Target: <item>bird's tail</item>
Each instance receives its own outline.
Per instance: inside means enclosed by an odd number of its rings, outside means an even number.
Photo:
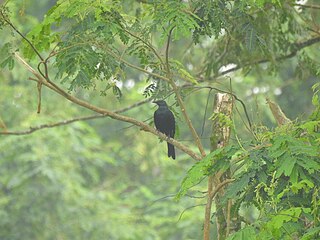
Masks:
[[[175,159],[175,150],[174,145],[173,145],[169,143],[167,143],[168,149],[168,157],[173,157],[171,158]]]

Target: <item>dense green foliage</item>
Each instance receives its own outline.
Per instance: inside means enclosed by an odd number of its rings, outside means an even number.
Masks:
[[[239,221],[244,221],[249,225],[241,231],[253,231],[252,224],[259,233],[257,237],[264,239],[291,239],[291,236],[298,236],[302,239],[309,239],[318,235],[320,229],[318,225],[319,221],[319,192],[320,180],[319,173],[320,167],[319,156],[320,150],[318,126],[320,121],[311,121],[304,124],[287,126],[277,129],[273,132],[262,132],[259,137],[259,145],[247,144],[237,148],[235,146],[219,149],[213,152],[200,162],[196,164],[189,170],[178,195],[179,199],[204,176],[213,174],[219,171],[230,172],[235,181],[228,186],[223,201],[231,198],[234,202],[233,211],[237,212],[242,208],[248,208],[253,207],[259,215],[242,216]],[[235,233],[230,239],[249,239],[239,233]],[[306,228],[311,223],[312,227]]]
[[[4,128],[0,136],[0,238],[5,240],[26,239],[201,239],[202,233],[207,177],[219,172],[234,180],[225,187],[225,194],[220,198],[223,204],[231,199],[235,226],[226,239],[320,239],[320,93],[319,72],[320,13],[318,2],[309,0],[305,5],[292,0],[251,0],[231,1],[215,0],[163,1],[143,0],[68,0],[51,1],[9,0],[1,4],[0,27],[0,65],[3,70],[0,75],[0,127]],[[180,150],[176,162],[166,158],[165,144],[159,142],[156,136],[144,133],[135,126],[108,118],[92,121],[81,121],[28,134],[19,131],[86,115],[94,109],[79,108],[65,99],[65,95],[28,80],[36,76],[25,70],[18,57],[20,56],[43,77],[75,96],[93,105],[114,111],[130,106],[147,98],[153,99],[166,98],[177,119],[177,140],[189,146],[192,151],[197,151],[179,103],[180,96],[208,154],[197,164]],[[210,145],[212,92],[218,90],[233,93],[237,98],[232,119],[217,115],[233,130],[229,146],[210,152]],[[147,103],[128,108],[123,114],[152,125],[153,107]],[[267,96],[278,102],[292,122],[276,127],[274,118],[264,101]],[[39,100],[41,94],[41,114],[36,114]],[[213,205],[212,224],[218,210]],[[24,136],[7,136],[8,131]],[[212,236],[216,236],[216,229],[212,227]]]

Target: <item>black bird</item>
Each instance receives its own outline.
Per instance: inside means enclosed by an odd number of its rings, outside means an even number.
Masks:
[[[174,138],[175,132],[175,119],[173,114],[169,109],[165,101],[161,100],[157,101],[153,101],[160,107],[154,112],[154,122],[157,130],[165,134],[169,137]],[[168,150],[168,157],[173,157],[171,158],[175,159],[175,150],[173,145],[167,142]]]

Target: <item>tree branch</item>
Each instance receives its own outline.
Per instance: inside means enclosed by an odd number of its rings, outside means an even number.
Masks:
[[[22,38],[26,40],[42,61],[38,65],[38,72],[32,67],[16,52],[15,55],[19,62],[23,64],[26,69],[33,74],[37,78],[32,80],[36,80],[39,86],[44,85],[67,99],[72,102],[83,107],[104,115],[118,120],[131,123],[139,127],[144,131],[152,133],[157,136],[161,139],[166,141],[172,144],[186,153],[196,160],[200,160],[201,158],[187,147],[181,143],[171,138],[168,138],[166,135],[159,132],[155,129],[148,125],[135,119],[121,115],[116,113],[90,104],[69,94],[49,79],[47,63],[37,50],[33,44],[21,33],[15,27],[1,12],[1,14],[4,19]],[[114,53],[110,49],[106,49],[108,53],[127,65],[134,69],[138,70],[152,76],[166,81],[171,83],[171,79],[162,76],[148,71],[144,69],[134,65],[126,61]],[[45,68],[45,74],[41,73],[40,66],[42,63]]]
[[[0,132],[0,135],[26,135],[31,134],[36,131],[48,128],[52,128],[56,127],[70,124],[75,122],[82,121],[90,120],[107,117],[107,115],[103,114],[94,114],[96,115],[92,115],[65,120],[58,122],[50,124],[44,124],[34,127],[30,127],[29,129],[20,131],[6,131]],[[116,113],[121,113],[132,109],[146,103],[151,101],[152,99],[148,98],[150,99],[145,99],[141,101],[121,109],[114,111]]]
[[[167,75],[169,75],[170,77],[168,78],[171,78],[171,72],[170,68],[169,59],[169,49],[171,40],[171,36],[172,32],[174,29],[174,27],[172,27],[169,32],[168,35],[166,46],[165,55],[166,63],[166,67]]]
[[[166,59],[167,77],[162,76],[158,74],[150,72],[144,69],[132,64],[120,57],[111,50],[109,48],[105,48],[105,46],[98,43],[97,43],[100,47],[104,49],[111,55],[123,63],[132,68],[138,70],[156,78],[163,80],[167,82],[171,85],[174,92],[177,98],[179,106],[180,106],[181,110],[194,139],[196,144],[198,147],[203,158],[206,155],[200,139],[196,131],[193,126],[191,121],[186,112],[186,108],[184,104],[177,85],[175,83],[172,79],[169,63],[169,47],[172,29],[169,34],[167,43],[166,48]]]
[[[236,180],[234,179],[227,179],[217,185],[214,190],[214,191],[211,192],[210,196],[207,197],[210,198],[212,201],[213,199],[219,191],[221,188],[230,183]]]
[[[294,50],[290,53],[286,55],[282,56],[279,56],[275,58],[276,61],[280,61],[286,59],[296,56],[297,52],[301,50],[306,47],[310,46],[316,43],[320,42],[320,37],[314,37],[316,38],[309,39],[303,42],[294,44],[293,47]],[[263,63],[270,62],[270,60],[268,59],[262,59],[251,63],[247,63],[243,65],[236,66],[227,70],[220,72],[217,77],[216,75],[213,79],[209,79],[207,80],[212,80],[219,76],[222,76],[227,74],[231,72],[233,72],[248,66],[261,64]]]
[[[194,159],[199,161],[201,158],[188,147],[183,144],[172,138],[169,138],[164,134],[158,131],[154,128],[145,123],[129,117],[98,107],[80,99],[73,96],[64,91],[59,87],[52,86],[51,82],[48,81],[42,76],[34,69],[17,53],[14,54],[16,58],[23,66],[37,78],[36,81],[37,81],[61,95],[70,101],[78,105],[111,118],[121,121],[130,123],[137,126],[142,130],[153,134],[157,136],[161,139],[166,141],[172,144],[187,154]]]
[[[169,79],[169,83],[172,87],[173,90],[175,94],[183,115],[188,126],[192,134],[194,140],[202,156],[203,157],[207,156],[206,155],[200,139],[186,111],[186,108],[179,91],[178,86],[177,86],[172,78],[169,62],[169,49],[171,36],[172,30],[175,28],[172,28],[169,32],[169,33],[166,46],[166,54],[165,52],[166,58],[166,65],[167,79]]]
[[[206,213],[205,218],[205,223],[206,223],[210,224],[211,210],[212,203],[214,198],[220,190],[222,188],[226,185],[236,180],[234,179],[227,179],[217,185],[213,191],[209,193],[208,198],[206,205],[205,212]],[[204,234],[204,240],[209,239],[210,239],[209,232],[209,230],[208,226],[210,226],[206,224],[207,229],[205,229]],[[212,178],[213,178],[213,176],[209,176]],[[212,183],[212,181],[208,181]],[[212,187],[212,185],[210,186]]]
[[[205,206],[205,204],[200,204],[192,206],[186,208],[181,212],[177,222],[179,222],[186,211],[187,211],[193,208],[201,206]]]
[[[232,95],[235,99],[237,101],[241,104],[245,115],[249,125],[249,129],[251,130],[252,126],[251,120],[250,120],[249,116],[245,103],[235,94],[231,92],[220,89],[215,87],[209,86],[199,86],[185,85],[182,87],[188,87],[192,86],[193,88],[200,89],[206,89],[204,88],[211,90],[215,90],[222,93],[226,93]]]

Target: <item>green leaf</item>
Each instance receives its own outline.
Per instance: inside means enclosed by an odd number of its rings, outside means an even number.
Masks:
[[[273,216],[271,220],[268,224],[274,228],[276,229],[280,229],[286,221],[287,222],[291,222],[289,221],[297,222],[301,214],[302,210],[302,208],[298,207],[294,207],[296,208],[292,208],[285,210],[283,210],[277,213],[277,215]]]
[[[153,28],[157,29],[158,28],[162,28],[161,30],[162,32],[160,41],[163,43],[171,31],[172,35],[172,39],[175,40],[182,39],[180,38],[190,36],[193,31],[199,26],[197,22],[197,18],[195,18],[193,13],[188,9],[188,5],[186,3],[175,1],[161,1],[155,5],[155,11],[154,15]]]
[[[306,169],[309,173],[313,173],[320,170],[320,165],[319,158],[317,159],[318,161],[315,160],[311,158],[305,157],[299,157],[297,161],[297,164],[301,166]]]
[[[254,172],[250,172],[248,173],[244,173],[240,178],[233,182],[228,186],[226,190],[225,197],[227,199],[233,199],[242,191],[247,187],[250,180],[254,175]]]
[[[213,164],[213,162],[217,160],[221,155],[224,151],[224,148],[219,148],[209,154],[200,161],[193,165],[188,171],[186,176],[183,180],[181,184],[180,189],[175,197],[178,201],[182,196],[184,196],[188,190],[197,184],[205,177],[211,172],[209,170]]]
[[[255,228],[251,226],[248,226],[244,228],[228,237],[227,240],[256,240],[256,233]]]
[[[10,71],[11,70],[14,68],[14,60],[12,56],[10,54],[10,56],[0,63],[0,67],[3,68],[5,68],[7,65]]]
[[[173,70],[177,72],[179,76],[180,77],[184,79],[182,80],[185,80],[194,84],[198,84],[197,80],[187,71],[182,63],[177,60],[170,60],[171,63],[172,61]]]
[[[272,142],[272,146],[268,149],[269,151],[269,156],[273,158],[277,158],[282,156],[287,150],[286,151],[286,146],[287,142],[290,138],[288,136],[280,135],[275,137]]]
[[[298,168],[293,168],[291,173],[290,176],[290,181],[293,183],[297,183],[299,177],[299,173]]]
[[[279,177],[283,174],[286,176],[290,176],[294,167],[294,166],[296,162],[296,158],[291,157],[289,154],[285,153],[278,161],[279,167],[278,166],[276,175],[277,179]]]
[[[307,145],[301,141],[301,143],[299,140],[298,144],[290,145],[289,144],[288,148],[292,154],[298,155],[302,155],[312,157],[316,157],[320,156],[320,150],[318,146]]]
[[[178,73],[180,74],[183,79],[194,84],[198,84],[197,80],[186,70],[182,68],[180,68],[179,70],[178,68]]]
[[[308,180],[305,179],[297,183],[293,183],[291,187],[292,192],[294,193],[298,193],[299,190],[304,189],[306,193],[307,192],[312,188],[314,187],[314,183]]]
[[[316,126],[320,126],[320,121],[307,121],[307,122],[299,126],[301,128],[305,130],[308,130],[306,131],[310,134],[313,134],[314,133],[316,128],[318,127]]]
[[[318,237],[320,233],[320,226],[318,227],[314,227],[310,229],[307,230],[306,234],[303,235],[301,239],[302,240],[312,240],[317,239],[314,237]]]
[[[312,104],[315,106],[319,104],[319,95],[315,94],[314,96],[313,94],[312,100]]]
[[[14,61],[12,53],[12,47],[10,43],[6,43],[1,47],[0,52],[0,66],[1,68],[5,68],[7,65],[10,71],[11,70],[14,68]]]
[[[257,38],[257,34],[255,28],[251,25],[253,24],[249,24],[246,26],[245,35],[245,44],[246,48],[250,51],[254,50],[256,44]]]

